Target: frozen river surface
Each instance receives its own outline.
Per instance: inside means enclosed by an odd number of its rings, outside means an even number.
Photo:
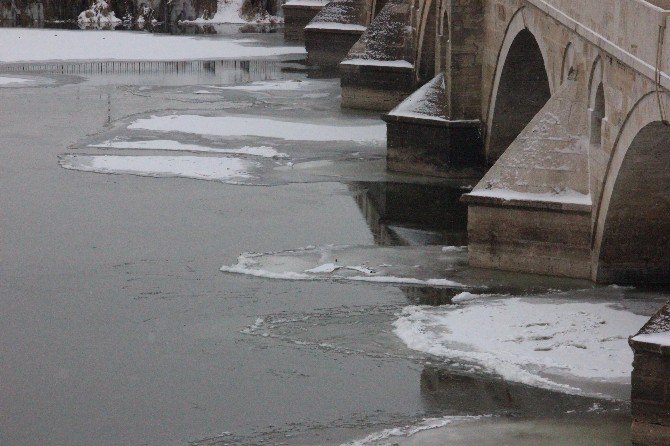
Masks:
[[[628,444],[630,352],[626,340],[667,297],[667,292],[595,286],[590,283],[475,270],[467,267],[466,212],[457,198],[477,180],[451,182],[385,173],[385,128],[378,115],[340,110],[338,80],[308,78],[301,63],[243,59],[202,63],[185,71],[166,72],[165,65],[139,75],[134,65],[100,74],[0,72],[0,305],[0,444],[5,445],[317,445],[473,445],[605,445]],[[264,36],[256,42],[248,38],[238,49],[262,44],[280,48],[282,35]]]

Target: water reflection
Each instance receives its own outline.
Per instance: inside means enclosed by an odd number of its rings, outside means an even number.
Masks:
[[[348,185],[353,194],[356,202],[372,231],[376,243],[383,246],[411,246],[434,245],[467,246],[467,207],[459,201],[463,191],[452,186],[437,184],[417,184],[378,182],[355,182]]]
[[[567,413],[593,411],[594,406],[601,410],[612,410],[624,408],[629,387],[620,385],[620,401],[616,401],[566,394],[503,380],[494,376],[485,376],[456,370],[463,368],[462,364],[448,366],[429,364],[421,371],[420,388],[422,398],[428,413],[438,413],[442,415],[481,414],[506,414],[518,416],[560,416]]]
[[[212,23],[177,22],[131,22],[127,21],[115,23],[79,23],[73,20],[61,21],[27,20],[18,16],[13,20],[0,20],[0,28],[10,28],[14,27],[71,30],[99,30],[140,31],[176,35],[221,35],[228,36],[243,33],[278,33],[282,28],[282,24],[273,23],[216,24]]]

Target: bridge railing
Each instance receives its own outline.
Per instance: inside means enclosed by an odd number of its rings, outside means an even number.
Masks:
[[[657,67],[662,71],[661,79],[664,87],[670,90],[670,25],[670,0],[526,0],[536,6],[634,69],[654,80]],[[662,51],[658,53],[659,43]]]

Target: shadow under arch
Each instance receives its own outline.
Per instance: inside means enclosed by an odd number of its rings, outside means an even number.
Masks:
[[[488,163],[493,164],[541,108],[551,96],[552,88],[548,74],[547,58],[533,32],[528,26],[524,17],[526,8],[522,7],[515,12],[509,22],[497,57],[495,73],[489,99],[486,117],[485,152]],[[521,115],[517,113],[517,105],[525,105],[526,110]],[[522,81],[525,85],[515,84],[514,74],[519,75],[518,81]],[[512,118],[509,126],[503,121],[508,118]],[[526,88],[534,88],[527,92]],[[514,102],[518,99],[522,104]]]
[[[626,150],[616,150],[609,172],[599,210],[594,251],[595,268],[594,279],[599,282],[628,284],[642,283],[670,284],[670,128],[659,120],[650,121],[633,135],[619,142],[619,146]],[[653,107],[654,95],[648,95],[639,107]],[[632,138],[630,144],[625,143]]]

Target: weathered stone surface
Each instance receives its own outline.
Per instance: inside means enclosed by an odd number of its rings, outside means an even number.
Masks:
[[[304,29],[309,23],[327,3],[327,0],[290,0],[282,6],[284,21],[284,39],[290,41],[304,41]]]
[[[481,132],[481,122],[477,120],[453,120],[449,118],[446,86],[444,75],[440,74],[414,93],[383,118],[387,123],[387,168],[393,171],[422,174],[435,176],[480,178],[484,162]]]
[[[408,31],[407,24],[409,20],[410,8],[408,3],[403,0],[389,0],[357,42],[352,46],[340,67],[343,107],[387,111],[394,107],[412,92],[417,84],[411,51],[412,47],[412,33]]]
[[[670,445],[670,303],[659,310],[636,335],[630,338],[629,342],[634,352],[631,399],[633,420],[632,429],[632,439],[634,444],[638,446],[645,446]]]
[[[349,49],[360,37],[364,30],[334,29],[324,29],[313,27],[311,28],[307,27],[304,31],[305,45],[308,55],[307,59],[310,64],[318,67],[323,70],[335,72],[337,70],[340,63],[346,56]]]
[[[332,0],[317,13],[304,30],[305,44],[308,55],[308,62],[324,70],[335,71],[340,62],[344,59],[350,49],[362,35],[370,21],[372,12],[372,6],[369,0]]]

